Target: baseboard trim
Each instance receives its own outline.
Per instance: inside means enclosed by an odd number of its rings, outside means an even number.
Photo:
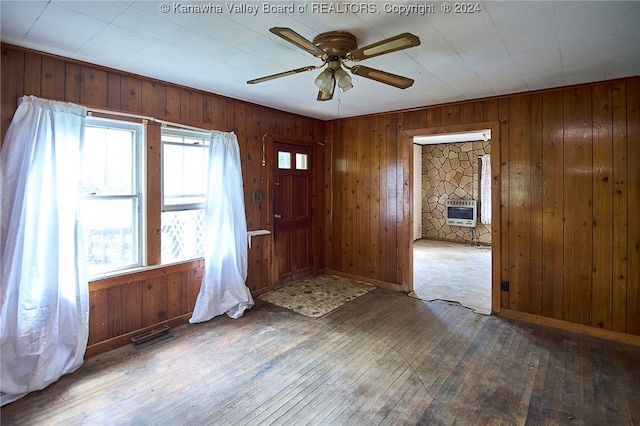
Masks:
[[[595,337],[640,347],[640,336],[636,335],[598,328],[566,321],[518,311],[503,308],[498,312],[493,312],[498,316],[506,318],[513,319],[535,324],[552,327],[564,330],[583,334]]]
[[[104,353],[111,350],[131,343],[131,338],[164,325],[171,327],[176,327],[187,323],[192,314],[191,312],[162,322],[140,329],[106,340],[88,346],[83,357],[86,359],[93,356]]]

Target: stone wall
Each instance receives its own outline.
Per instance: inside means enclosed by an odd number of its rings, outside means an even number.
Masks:
[[[428,145],[423,146],[422,171],[422,234],[423,238],[429,239],[490,245],[491,241],[491,230],[490,225],[483,225],[479,220],[475,228],[446,225],[445,204],[448,198],[467,199],[478,199],[479,194],[478,167],[478,157],[491,152],[490,141],[483,141]]]

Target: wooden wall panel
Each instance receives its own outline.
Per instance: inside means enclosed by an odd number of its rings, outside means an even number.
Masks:
[[[109,337],[108,321],[109,322],[108,310],[102,308],[108,306],[108,292],[107,288],[102,290],[90,292],[89,297],[89,314],[90,318],[88,346],[108,339]]]
[[[370,149],[369,191],[370,214],[371,224],[369,232],[371,254],[369,258],[364,260],[369,264],[368,276],[377,277],[381,276],[381,240],[380,236],[381,232],[383,214],[381,214],[381,188],[381,151],[380,136],[379,117],[371,117],[370,124],[370,134],[369,138],[371,142]]]
[[[530,153],[530,187],[531,199],[530,203],[531,211],[530,221],[531,225],[530,280],[530,312],[541,316],[543,308],[543,293],[544,253],[542,244],[543,240],[542,236],[544,231],[543,214],[543,160],[542,156],[543,140],[542,95],[538,93],[531,96],[530,139],[529,147]]]
[[[592,148],[591,87],[569,89],[565,93],[563,108],[564,121],[572,124],[564,128],[564,151],[564,216],[565,220],[564,233],[564,251],[563,286],[564,290],[563,309],[563,319],[582,324],[591,324],[591,297],[593,246],[592,241],[593,228],[592,223],[592,168]]]
[[[42,56],[34,53],[25,53],[25,79],[24,90],[26,95],[41,96],[41,87],[42,65]]]
[[[198,123],[202,122],[204,118],[204,103],[203,94],[198,92],[190,92],[189,97],[189,113],[188,122],[193,124],[194,126]]]
[[[81,85],[80,102],[86,106],[91,106],[99,108],[106,108],[108,105],[107,99],[108,87],[108,73],[105,71],[83,66],[80,70]]]
[[[500,167],[500,186],[501,190],[500,201],[500,226],[503,232],[500,237],[502,240],[505,236],[510,236],[512,231],[511,225],[509,222],[511,202],[510,181],[510,163],[506,159],[510,158],[511,135],[509,117],[509,99],[499,99],[498,113],[501,131],[500,134],[500,156],[501,160]],[[499,246],[500,250],[499,256],[501,269],[500,274],[501,283],[505,282],[509,284],[509,270],[510,260],[509,239]],[[509,291],[502,290],[500,295],[501,299],[501,307],[509,307]],[[492,208],[499,207],[494,205]]]
[[[503,293],[496,310],[519,312],[636,335],[640,334],[640,225],[635,215],[639,208],[639,121],[640,78],[634,78],[515,96],[509,96],[333,121],[326,123],[124,73],[2,45],[1,132],[3,139],[19,98],[28,90],[48,98],[78,103],[91,102],[119,111],[144,114],[200,127],[236,132],[242,139],[246,185],[261,189],[268,202],[268,175],[253,158],[260,152],[253,143],[262,135],[295,137],[325,143],[321,165],[323,194],[316,197],[320,213],[315,229],[325,228],[318,258],[328,271],[359,277],[381,286],[407,290],[410,286],[410,153],[406,132],[414,128],[443,128],[499,121],[500,161],[493,173],[500,192],[494,203],[499,220],[498,233],[493,235],[500,248],[494,281],[509,281],[513,290]],[[134,330],[143,330],[142,304],[143,284],[152,275],[123,280],[106,293],[93,294],[95,320],[106,312],[107,330],[95,330],[91,338],[116,340]],[[194,305],[204,270],[201,266],[173,272],[166,289],[166,315],[187,315]],[[273,286],[272,237],[261,237],[261,253],[252,258],[252,274],[257,292]],[[247,203],[252,222],[267,227],[272,223],[267,209]],[[91,293],[102,291],[101,283],[92,283]],[[598,250],[610,244],[611,250]]]
[[[398,162],[396,164],[396,168],[398,180],[398,199],[396,215],[399,224],[398,229],[398,246],[399,250],[397,275],[398,273],[398,282],[406,293],[412,288],[411,284],[412,276],[413,258],[411,249],[412,243],[412,218],[410,218],[412,198],[411,190],[413,185],[411,168],[413,152],[411,144],[411,139],[404,133],[406,128],[401,114],[399,116],[397,126],[397,132],[398,138],[396,145]]]
[[[629,243],[628,286],[627,302],[628,306],[627,317],[627,332],[640,335],[640,220],[638,216],[640,208],[640,79],[636,79],[627,83],[627,130],[628,134],[627,141],[627,149],[629,161],[629,186],[628,197],[629,203],[628,207],[633,219],[629,221],[628,239]]]
[[[629,179],[628,172],[630,163],[627,154],[627,101],[626,84],[614,84],[612,88],[612,110],[613,180],[613,260],[613,292],[612,299],[613,307],[612,330],[623,332],[627,330],[627,282],[629,278],[628,269],[628,260],[627,251],[629,246],[628,235],[628,223],[630,217],[628,207],[629,202],[628,197]]]
[[[370,167],[370,118],[366,117],[358,120],[356,123],[356,131],[355,142],[356,146],[355,157],[355,173],[357,177],[355,183],[355,195],[356,201],[355,212],[355,239],[353,242],[356,247],[356,257],[355,266],[353,273],[358,276],[370,276],[371,248],[370,234],[371,232],[371,224],[370,220],[371,216],[370,195],[371,190],[370,186],[371,182]]]
[[[26,94],[24,88],[25,73],[24,70],[24,53],[10,49],[2,48],[1,55],[2,61],[2,65],[0,69],[1,74],[0,91],[0,124],[2,127],[0,130],[0,148],[4,140],[12,118],[17,106],[18,98]]]
[[[261,109],[257,107],[248,107],[245,114],[246,133],[243,135],[246,141],[243,157],[244,171],[246,175],[244,179],[245,191],[245,201],[247,213],[247,226],[249,230],[265,229],[263,224],[265,213],[263,207],[266,198],[267,190],[262,178],[263,167],[261,158],[262,154],[262,144]],[[263,237],[252,238],[252,246],[248,254],[248,261],[250,265],[247,286],[253,291],[268,287],[265,276],[263,249]],[[252,199],[254,193],[262,194],[262,201],[256,202]],[[236,113],[236,123],[238,118]]]
[[[531,209],[530,201],[531,197],[530,152],[531,141],[530,130],[530,96],[519,96],[509,99],[508,114],[508,147],[509,151],[508,176],[503,178],[504,183],[508,178],[507,188],[509,192],[508,200],[502,200],[508,204],[507,222],[510,229],[508,243],[504,245],[508,251],[508,279],[510,286],[508,294],[509,308],[519,311],[529,311],[531,303]]]
[[[384,127],[381,142],[381,146],[384,150],[381,154],[385,159],[384,171],[381,181],[382,186],[381,191],[382,195],[386,201],[386,209],[383,209],[385,215],[382,227],[386,242],[383,253],[380,255],[386,260],[385,273],[379,278],[383,281],[397,283],[401,280],[398,274],[398,230],[396,225],[397,219],[396,209],[399,197],[399,188],[402,188],[401,183],[398,179],[395,170],[398,159],[395,147],[396,143],[396,131],[397,115],[380,117],[381,128],[384,123]]]
[[[76,103],[80,103],[81,99],[81,68],[79,65],[72,63],[66,63],[65,80],[64,86],[65,90],[63,97],[64,101],[69,102]]]
[[[455,129],[460,130],[478,123],[498,123],[493,136],[499,138],[499,162],[493,170],[499,193],[493,204],[499,218],[493,238],[500,250],[494,257],[493,287],[499,290],[501,281],[509,282],[509,291],[500,291],[494,309],[507,315],[526,314],[529,319],[547,324],[575,324],[575,330],[584,330],[584,326],[635,335],[640,335],[640,222],[633,214],[639,210],[640,167],[632,167],[640,163],[639,106],[640,77],[615,81],[470,102],[331,121],[325,129],[332,146],[331,164],[325,168],[332,193],[325,198],[332,207],[327,209],[325,221],[333,234],[327,237],[327,269],[348,275],[356,275],[377,285],[406,289],[410,287],[410,253],[407,216],[410,191],[405,184],[410,158],[402,148],[409,145],[406,134],[414,129],[439,132]],[[380,250],[365,250],[358,241],[374,246],[370,225],[378,221]],[[380,261],[380,268],[357,268],[368,259]],[[379,208],[373,208],[379,198]]]
[[[543,228],[542,239],[543,261],[543,284],[542,315],[553,318],[561,319],[563,315],[563,289],[561,271],[563,270],[564,258],[563,248],[564,244],[564,224],[563,207],[564,203],[563,180],[563,151],[564,121],[562,111],[562,105],[563,93],[558,91],[543,93],[543,106],[542,173],[543,184],[542,191],[542,214]]]
[[[121,83],[121,76],[111,73],[107,73],[107,103],[106,108],[112,110],[116,110],[120,109],[121,101],[122,90]]]
[[[141,113],[142,109],[142,81],[136,78],[125,76],[121,76],[121,85],[120,106],[119,110],[131,113]]]
[[[142,328],[151,326],[163,322],[167,317],[167,287],[166,276],[162,275],[157,277],[146,279],[142,287]]]
[[[63,100],[65,77],[64,79],[65,71],[65,65],[62,61],[47,57],[42,57],[42,70],[41,89],[40,96],[46,99],[59,100]]]
[[[120,315],[122,319],[122,332],[127,333],[135,331],[143,328],[143,301],[142,297],[143,291],[143,287],[145,283],[145,279],[140,280],[127,283],[121,286],[122,300],[126,302],[122,304]]]
[[[344,212],[346,221],[344,229],[343,250],[343,256],[342,260],[345,272],[352,275],[356,275],[358,242],[357,239],[357,209],[358,209],[356,196],[357,186],[357,169],[358,165],[357,158],[357,131],[358,119],[351,119],[346,122],[344,133],[346,139],[344,156],[345,160],[345,171],[344,175],[345,181],[344,197],[352,201],[345,204]]]
[[[593,272],[592,276],[593,284],[592,298],[593,310],[591,325],[597,327],[610,329],[612,325],[613,263],[613,217],[612,213],[613,199],[613,185],[612,106],[612,100],[611,85],[605,84],[593,87],[593,102],[592,106],[593,126],[593,173],[592,177],[593,185],[593,247]]]
[[[166,86],[162,84],[152,81],[142,80],[141,85],[141,114],[153,117],[165,117],[165,108]]]
[[[110,339],[118,336],[122,334],[122,306],[123,302],[122,297],[122,288],[117,286],[105,289],[107,293],[107,302],[106,309],[102,307],[101,311],[107,311],[108,338]],[[96,339],[95,343],[102,341],[102,339]],[[125,304],[129,301],[125,300]],[[91,336],[91,329],[90,331],[90,338]]]
[[[182,308],[181,297],[183,291],[182,274],[180,271],[166,274],[167,303],[166,312],[167,318],[173,318],[178,317],[183,314]]]
[[[0,131],[3,140],[20,96],[31,94],[50,99],[72,102],[92,107],[148,116],[201,128],[236,132],[240,145],[248,224],[253,229],[270,229],[273,224],[268,210],[269,184],[262,162],[263,135],[290,136],[300,141],[325,143],[324,122],[150,79],[2,44],[1,109]],[[90,331],[90,355],[128,342],[129,337],[161,323],[185,322],[192,310],[201,285],[203,270],[202,262],[189,262],[170,268],[167,276],[158,275],[158,269],[90,283],[91,302]],[[149,265],[158,265],[160,260],[160,164],[159,126],[149,123],[147,127],[147,199],[147,260]],[[250,256],[248,284],[253,292],[262,293],[275,286],[272,271],[274,267],[272,235],[254,237]],[[316,246],[314,262],[325,268],[323,243],[313,242]],[[252,194],[257,191],[262,193],[263,203],[253,203]],[[324,197],[317,197],[315,208],[324,212]],[[321,229],[323,215],[315,215],[315,229]],[[320,182],[325,182],[322,169],[317,175]]]
[[[441,110],[440,117],[440,126],[449,126],[461,124],[461,104],[452,104],[450,105],[443,106],[439,109]]]
[[[166,90],[165,120],[172,122],[182,122],[182,117],[181,112],[182,104],[181,100],[182,90],[179,88],[171,86],[168,86]]]

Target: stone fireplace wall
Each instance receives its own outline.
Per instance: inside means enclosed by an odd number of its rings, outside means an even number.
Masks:
[[[491,153],[490,141],[483,141],[428,145],[423,146],[422,155],[422,237],[428,239],[487,245],[491,245],[491,226],[478,222],[475,228],[446,225],[445,204],[448,198],[469,199],[478,199],[479,193],[478,157]],[[481,213],[478,207],[478,215]]]

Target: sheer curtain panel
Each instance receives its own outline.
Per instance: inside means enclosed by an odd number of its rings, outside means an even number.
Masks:
[[[492,180],[491,171],[491,154],[486,154],[481,157],[482,159],[481,182],[480,195],[481,201],[480,210],[481,224],[491,224],[491,184]]]
[[[204,254],[205,268],[200,291],[197,298],[193,314],[189,322],[193,323],[204,322],[224,313],[233,318],[240,318],[245,310],[253,306],[254,302],[249,290],[246,286],[248,247],[241,164],[236,134],[213,131],[209,148],[209,170],[205,206],[205,225]]]
[[[76,370],[82,363],[88,336],[88,285],[84,271],[85,266],[80,228],[77,220],[78,188],[81,169],[81,155],[86,109],[77,105],[40,99],[32,96],[26,96],[21,98],[4,142],[0,156],[2,210],[0,235],[1,277],[1,389],[2,405],[17,399],[32,391],[42,389],[58,379],[62,375]]]

